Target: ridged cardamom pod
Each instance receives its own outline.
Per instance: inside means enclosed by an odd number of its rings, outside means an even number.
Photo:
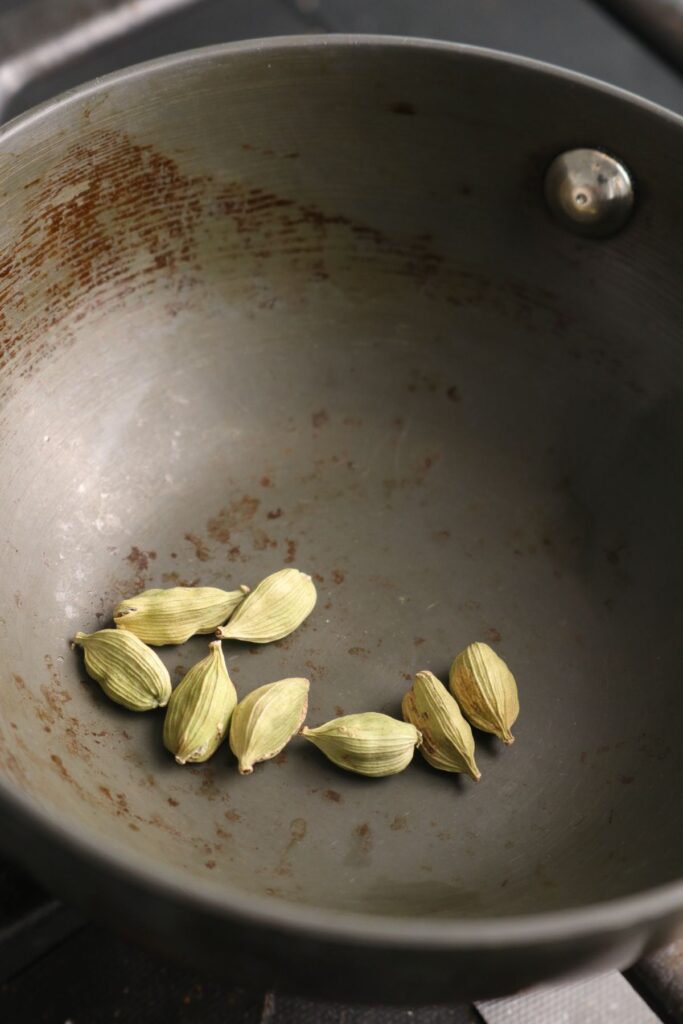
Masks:
[[[88,674],[99,683],[102,689],[110,699],[133,711],[143,711],[166,705],[171,695],[171,685],[168,671],[156,653],[148,647],[134,634],[113,629],[105,629],[89,634],[78,632],[72,643],[83,648],[85,665]]]
[[[225,622],[244,599],[249,588],[243,587],[233,592],[211,587],[174,587],[166,589],[149,589],[119,603],[114,612],[114,622],[118,628],[132,632],[145,642],[154,646],[185,643],[192,635],[211,633],[220,625]]]
[[[220,641],[214,641],[209,644],[210,654],[193,666],[182,679],[171,696],[164,724],[163,738],[164,744],[179,764],[203,762],[209,759],[225,737],[229,721],[237,702],[237,694],[226,667]]]
[[[514,677],[505,663],[489,645],[478,642],[470,645],[455,658],[450,670],[449,683],[450,689],[465,715],[473,725],[482,730],[497,735],[506,745],[515,742],[510,730],[519,713],[518,693]]]
[[[405,769],[412,759],[415,748],[421,744],[421,736],[413,724],[399,721],[382,713],[368,712],[344,716],[330,721],[314,729],[304,728],[301,734],[320,749],[334,763],[345,770],[372,777],[380,777],[395,774]]]
[[[238,704],[233,713],[230,729],[230,746],[238,761],[240,774],[251,774],[255,764],[275,757],[299,729],[305,718],[308,705],[309,681],[304,678],[287,678],[260,687],[250,693]]]
[[[417,672],[412,688],[403,698],[402,709],[405,720],[412,723],[422,735],[422,744],[420,750],[426,761],[435,768],[449,772],[469,774],[476,782],[481,776],[474,759],[474,740],[471,727],[463,716],[456,701],[441,682],[429,671]]]
[[[234,639],[257,643],[266,643],[282,639],[294,631],[313,610],[317,597],[316,588],[310,576],[293,568],[286,568],[266,577],[246,598],[226,625],[216,630],[216,635],[222,639]]]

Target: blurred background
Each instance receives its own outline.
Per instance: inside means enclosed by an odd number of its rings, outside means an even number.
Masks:
[[[589,0],[127,0],[0,0],[0,122],[81,83],[134,63],[190,48],[260,36],[339,32],[380,33],[434,38],[494,48],[556,64],[604,80],[683,114],[683,81],[675,69],[683,52],[683,2],[679,0],[627,0],[619,6],[627,12],[626,21],[606,9],[616,5]],[[267,993],[248,993],[190,973],[83,919],[25,876],[18,865],[0,860],[0,1022],[95,1024],[120,1020],[131,1024],[239,1022],[381,1024],[503,1024],[638,1024],[653,1021],[683,1024],[683,942],[637,966],[625,976],[612,975],[577,986],[480,1005],[403,1010],[316,1005]],[[656,17],[655,46],[649,45],[629,25],[643,8]]]

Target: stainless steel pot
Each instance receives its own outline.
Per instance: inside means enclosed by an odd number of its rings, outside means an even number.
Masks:
[[[682,917],[680,688],[681,356],[681,121],[635,97],[532,62],[458,46],[374,38],[304,38],[220,47],[164,59],[98,81],[22,117],[0,131],[0,472],[2,500],[0,786],[7,844],[59,893],[158,947],[253,984],[335,996],[418,1002],[504,993],[540,980],[626,964],[673,935]],[[443,675],[454,652],[476,637],[495,644],[518,675],[523,709],[510,751],[479,738],[482,783],[475,787],[417,765],[403,775],[376,784],[340,773],[302,743],[249,779],[238,778],[225,752],[203,767],[180,770],[163,755],[159,717],[118,712],[89,683],[67,641],[76,629],[105,623],[117,598],[147,585],[252,583],[285,563],[315,572],[321,594],[317,614],[288,644],[226,651],[239,692],[287,674],[311,675],[311,722],[364,708],[396,712],[411,672],[426,666]],[[176,677],[206,649],[202,639],[164,655]]]

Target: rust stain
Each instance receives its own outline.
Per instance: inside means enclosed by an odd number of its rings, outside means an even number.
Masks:
[[[61,758],[57,754],[52,754],[51,759],[52,763],[56,766],[59,773],[62,778],[69,782],[73,781],[66,768]]]
[[[370,652],[368,649],[360,646],[355,646],[348,649],[348,654],[353,656],[364,657],[364,658],[369,656]]]
[[[286,554],[284,560],[285,564],[292,564],[295,560],[297,552],[297,543],[295,540],[287,538],[285,541],[286,545]]]
[[[268,534],[262,529],[258,527],[252,527],[252,541],[254,549],[260,551],[265,550],[268,548],[273,548],[277,546],[277,542],[268,536]]]
[[[339,585],[343,583],[345,579],[345,573],[338,569],[334,569],[331,574],[332,579],[334,583]]]
[[[310,658],[305,661],[305,666],[308,670],[312,681],[317,681],[323,678],[326,674],[327,669],[325,665],[317,663],[311,658]]]
[[[396,815],[390,825],[390,829],[394,831],[398,831],[402,830],[406,828],[408,823],[408,819],[406,815]]]
[[[210,519],[207,524],[207,532],[212,539],[223,544],[230,544],[232,532],[239,532],[249,526],[260,506],[260,500],[252,496],[245,495],[220,510],[218,514]]]
[[[305,837],[307,833],[307,823],[305,819],[301,818],[294,818],[290,824],[290,838],[283,852],[278,865],[275,870],[275,874],[282,876],[291,875],[291,866],[289,862],[289,858],[293,850]]]
[[[179,801],[172,797],[168,797],[167,800],[168,804],[172,807],[176,807],[179,806]]]
[[[207,544],[201,537],[193,533],[187,532],[183,537],[194,546],[196,558],[200,561],[204,562],[209,560],[210,554]]]
[[[345,709],[341,706],[336,704],[335,709],[335,715],[338,717],[342,717],[346,714]]]
[[[42,170],[28,192],[22,222],[0,254],[0,368],[12,368],[0,377],[0,400],[57,348],[73,343],[76,325],[91,314],[123,308],[133,296],[139,304],[161,283],[175,291],[166,304],[167,316],[177,315],[203,274],[204,224],[223,217],[221,260],[248,260],[248,270],[256,275],[269,257],[286,258],[294,271],[313,281],[328,277],[327,249],[365,254],[373,249],[391,261],[392,273],[406,277],[416,287],[431,290],[444,262],[428,235],[389,236],[370,224],[267,190],[243,179],[225,183],[209,176],[184,173],[175,160],[150,146],[137,144],[122,130],[84,121],[82,138],[61,154],[56,142],[53,164]],[[554,331],[564,330],[569,321],[550,292],[517,284],[502,289],[475,272],[452,269],[439,281],[446,298],[455,305],[486,305],[540,330],[539,312]],[[395,113],[408,114],[412,104],[400,99],[392,105]],[[272,305],[276,297],[268,295],[255,301]],[[30,314],[27,310],[27,291],[30,287]]]
[[[484,631],[485,639],[491,643],[498,643],[502,641],[502,636],[499,630],[494,627],[489,627]]]
[[[150,560],[156,559],[157,555],[156,551],[144,551],[137,546],[133,546],[130,551],[125,560],[132,564],[140,573],[144,573],[148,568]]]
[[[414,639],[414,645],[416,646],[420,646],[425,643],[425,638],[418,636],[417,635]]]
[[[451,385],[446,391],[446,395],[448,399],[456,403],[460,401],[461,397],[459,390],[456,385]]]
[[[326,425],[329,421],[329,416],[326,410],[322,409],[313,413],[311,417],[311,421],[314,428],[318,429]]]
[[[331,789],[327,789],[323,791],[323,797],[327,800],[334,803],[339,803],[344,801],[341,795],[338,791]]]
[[[267,512],[267,519],[272,520],[278,519],[283,515],[282,510],[279,506],[277,509],[271,510]]]
[[[228,820],[232,822],[237,822],[241,820],[241,816],[238,811],[233,810],[229,810],[224,813],[224,817]]]
[[[261,477],[259,482],[262,487],[267,488],[272,487],[272,481],[269,476],[265,475]]]
[[[353,828],[353,835],[357,841],[360,849],[363,854],[368,854],[372,848],[372,833],[370,827],[367,823],[362,823]]]

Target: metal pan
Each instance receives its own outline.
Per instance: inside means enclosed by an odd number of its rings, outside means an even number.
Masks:
[[[1,657],[0,785],[5,841],[56,891],[149,943],[238,979],[320,995],[416,1002],[501,994],[544,979],[624,965],[673,935],[681,920],[681,514],[681,121],[634,97],[543,65],[471,48],[376,38],[304,38],[221,47],[165,59],[99,81],[18,119],[0,132]],[[342,774],[302,741],[249,778],[239,778],[225,750],[203,767],[178,769],[161,750],[161,717],[118,712],[87,679],[67,642],[76,629],[106,624],[116,599],[148,585],[251,583],[286,563],[315,573],[321,598],[314,616],[288,641],[262,648],[228,646],[227,659],[240,693],[284,675],[307,674],[312,680],[311,724],[343,712],[372,709],[395,713],[412,672],[427,666],[443,677],[454,653],[475,638],[494,644],[519,677],[522,708],[513,749],[478,736],[479,786],[431,770],[419,759],[403,774],[377,783]],[[164,654],[175,678],[206,649],[201,639]],[[586,147],[619,159],[619,167],[593,156],[551,164],[559,154]]]

